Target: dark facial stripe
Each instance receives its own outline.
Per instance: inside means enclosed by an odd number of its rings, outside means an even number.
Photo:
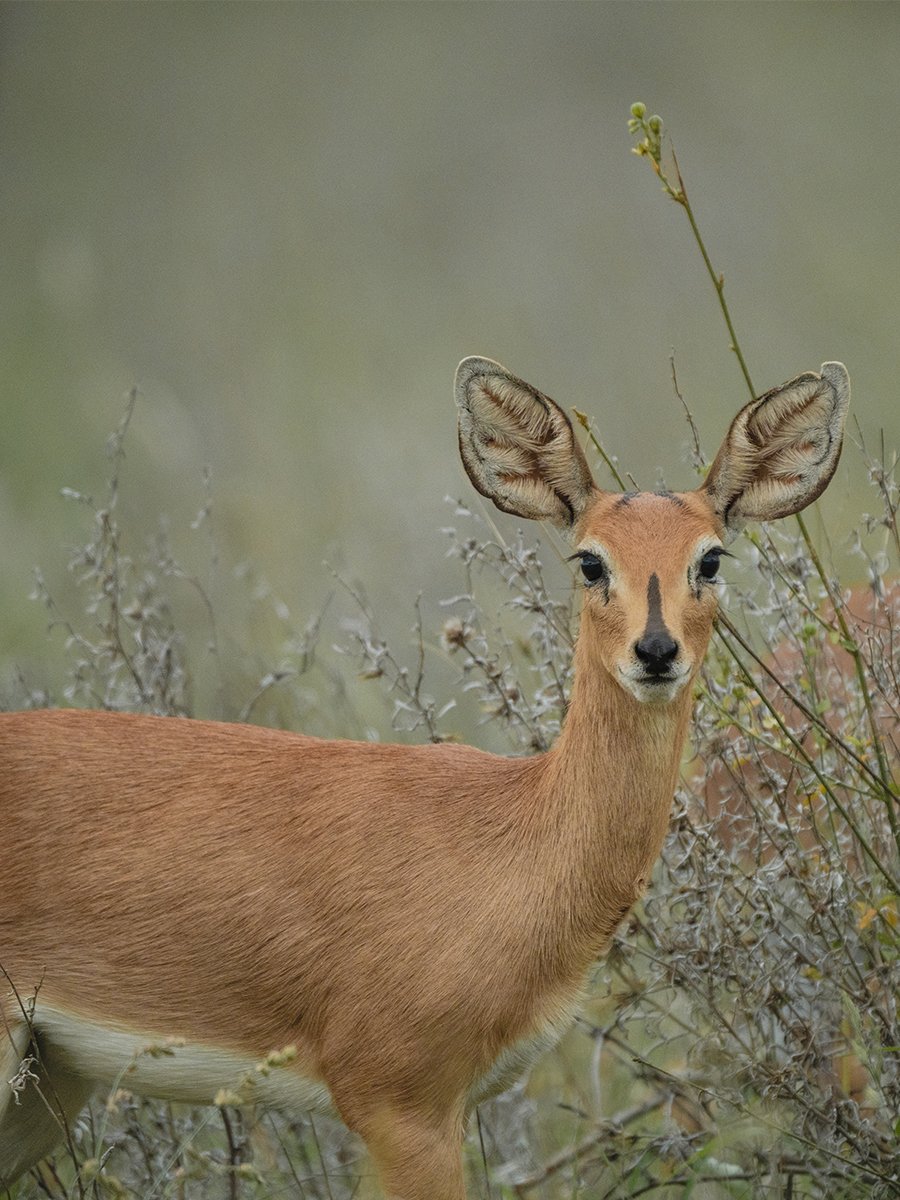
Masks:
[[[654,494],[675,504],[680,507],[684,507],[684,502],[679,496],[671,492],[669,489],[664,488],[656,491]]]
[[[650,577],[647,590],[648,610],[647,624],[644,633],[645,638],[657,634],[661,634],[671,637],[663,618],[662,612],[660,584],[657,574],[653,573]]]
[[[627,506],[631,500],[640,494],[640,492],[631,490],[623,493],[616,502],[616,508],[620,507]]]
[[[677,495],[666,489],[661,489],[651,493],[632,491],[625,492],[620,495],[616,502],[616,508],[620,507],[627,506],[633,499],[642,495],[653,495],[670,501],[680,507],[684,506],[683,500]]]

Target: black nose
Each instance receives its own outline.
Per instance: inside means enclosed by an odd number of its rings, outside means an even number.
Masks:
[[[678,653],[678,643],[666,632],[661,631],[646,634],[634,645],[634,653],[644,666],[649,675],[663,675],[667,673],[670,666]]]

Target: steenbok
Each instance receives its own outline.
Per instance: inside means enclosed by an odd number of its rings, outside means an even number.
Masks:
[[[292,1111],[330,1108],[366,1141],[386,1195],[399,1200],[464,1200],[461,1139],[475,1105],[504,1088],[560,1037],[574,1013],[591,966],[644,888],[666,833],[693,689],[716,615],[716,577],[723,545],[746,521],[779,518],[803,509],[826,488],[838,461],[850,388],[844,366],[831,362],[755,399],[737,414],[703,486],[687,493],[608,493],[596,486],[568,419],[554,402],[492,361],[468,357],[455,375],[461,457],[475,487],[506,513],[555,524],[570,539],[585,588],[571,701],[562,733],[550,752],[526,758],[505,758],[460,745],[406,746],[330,741],[254,727],[104,712],[38,711],[0,715],[0,994],[5,1027],[0,1044],[0,1185],[8,1185],[53,1148],[94,1090],[119,1085],[148,1096],[208,1105],[234,1096]],[[279,1069],[258,1070],[260,1060],[289,1046],[295,1049]]]

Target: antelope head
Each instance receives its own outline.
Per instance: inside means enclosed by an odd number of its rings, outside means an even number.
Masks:
[[[839,458],[850,383],[842,363],[824,363],[820,373],[808,372],[748,403],[735,417],[703,485],[690,492],[610,492],[597,488],[567,415],[552,400],[490,360],[472,356],[459,364],[456,381],[461,456],[474,486],[502,510],[521,517],[549,521],[570,540],[585,588],[579,645],[588,644],[590,660],[639,703],[665,704],[675,699],[698,671],[709,641],[716,611],[718,567],[727,542],[750,520],[765,521],[799,512],[818,497],[832,477]]]

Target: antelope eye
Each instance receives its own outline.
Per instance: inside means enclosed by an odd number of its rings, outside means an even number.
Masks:
[[[699,573],[702,578],[706,580],[714,580],[719,570],[721,556],[724,552],[720,549],[713,549],[706,552],[701,559],[699,565]]]
[[[598,582],[608,577],[607,567],[601,558],[589,553],[585,553],[580,556],[581,560],[580,564],[582,573],[586,583],[591,584]]]

